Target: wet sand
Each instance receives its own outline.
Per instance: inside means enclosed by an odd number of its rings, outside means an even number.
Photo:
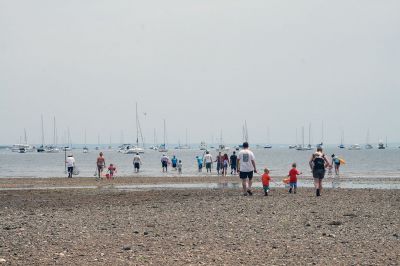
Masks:
[[[164,190],[142,191],[119,191],[103,189],[0,191],[0,260],[6,264],[37,265],[59,264],[64,265],[149,265],[224,264],[228,265],[251,264],[297,265],[301,264],[334,265],[339,264],[398,265],[400,260],[400,194],[398,190],[324,190],[323,195],[316,199],[312,189],[301,188],[295,196],[282,189],[273,189],[267,198],[258,189],[253,197],[245,197],[237,190]]]
[[[98,182],[94,177],[84,177],[62,178],[57,177],[51,178],[0,178],[0,188],[23,188],[60,187],[98,186],[99,187],[113,185],[151,184],[168,184],[191,183],[241,183],[241,182],[238,176],[229,175],[225,177],[212,175],[213,176],[185,176],[173,175],[153,177],[139,176],[117,177],[112,180],[107,180],[104,178]],[[338,179],[342,182],[363,183],[376,183],[388,185],[393,184],[400,184],[400,178],[349,178],[341,177]],[[272,176],[273,180],[277,183],[282,184],[282,180],[286,177],[278,177]],[[312,182],[312,178],[300,178],[299,182],[305,181]],[[333,181],[334,178],[326,177],[324,182],[328,184],[328,183]],[[254,178],[254,182],[260,182],[261,178],[258,174]]]

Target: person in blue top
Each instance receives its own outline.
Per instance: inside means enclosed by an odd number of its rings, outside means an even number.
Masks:
[[[177,168],[177,164],[178,160],[174,154],[171,160],[172,166],[172,167],[175,171]]]
[[[203,164],[203,158],[198,156],[196,156],[197,161],[198,165],[198,171],[201,172],[202,172]]]

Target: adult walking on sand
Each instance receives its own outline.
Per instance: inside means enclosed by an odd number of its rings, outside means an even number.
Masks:
[[[75,166],[75,160],[72,154],[69,154],[66,160],[66,164],[68,172],[68,178],[72,178],[73,170]]]
[[[326,157],[321,147],[318,147],[316,152],[312,155],[310,160],[309,163],[313,175],[315,188],[316,190],[316,195],[317,197],[321,195],[322,187],[322,181],[325,175],[325,169],[328,168],[330,169],[332,167]]]
[[[99,156],[97,159],[97,163],[96,161],[97,167],[98,179],[102,178],[101,176],[106,164],[105,162],[105,158],[103,157],[103,153],[101,152],[100,151]]]
[[[240,179],[242,180],[243,196],[248,196],[246,195],[252,196],[253,194],[251,190],[252,183],[253,173],[257,173],[255,158],[254,154],[250,149],[249,151],[249,146],[248,142],[244,142],[243,145],[243,150],[240,151],[238,155],[237,162],[237,170],[239,173]]]

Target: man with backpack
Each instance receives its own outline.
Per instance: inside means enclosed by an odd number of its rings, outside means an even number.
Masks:
[[[317,150],[312,156],[309,162],[310,168],[311,168],[314,179],[314,183],[316,190],[316,195],[317,197],[321,195],[322,187],[322,179],[323,179],[325,175],[325,171],[326,167],[330,168],[332,167],[329,163],[324,153],[323,152],[321,147],[318,147]]]

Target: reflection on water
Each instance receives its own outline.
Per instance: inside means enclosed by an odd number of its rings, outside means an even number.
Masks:
[[[177,183],[155,184],[142,184],[120,185],[110,185],[88,186],[72,186],[46,187],[42,186],[34,187],[6,188],[0,188],[0,191],[23,190],[49,190],[86,189],[117,190],[122,191],[139,191],[158,190],[162,190],[209,189],[241,189],[241,183],[225,182],[220,183]],[[325,182],[324,184],[326,188],[339,189],[337,188],[356,189],[400,189],[400,183],[376,183],[368,182],[356,183],[349,181],[344,181],[340,182],[339,178],[335,178],[330,182]],[[310,188],[314,187],[313,181],[303,181],[298,183],[298,187]],[[271,188],[282,188],[286,187],[284,183],[271,183]],[[259,182],[255,182],[252,187],[261,189],[263,184]]]

